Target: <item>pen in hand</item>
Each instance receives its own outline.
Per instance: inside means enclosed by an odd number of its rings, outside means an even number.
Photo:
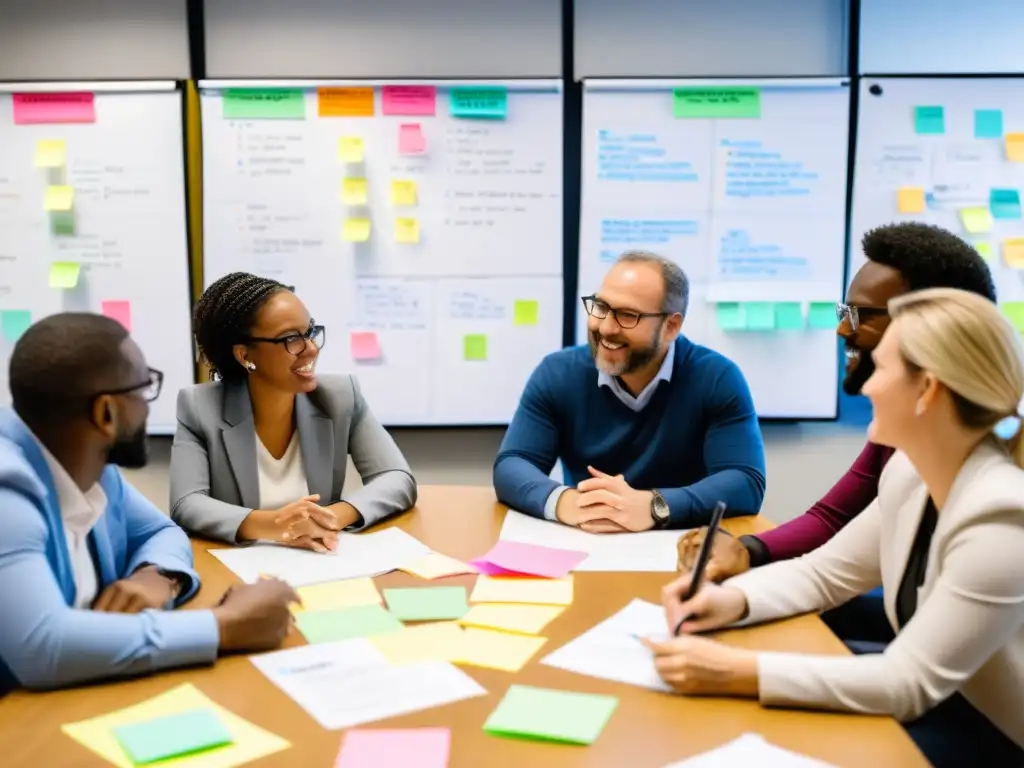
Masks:
[[[695,597],[703,580],[704,574],[711,557],[713,542],[726,510],[726,505],[724,501],[718,501],[715,507],[704,539],[699,552],[697,561],[689,587],[681,597],[681,602],[687,602]],[[674,629],[673,636],[679,636],[683,623],[692,616],[684,615],[679,620]]]

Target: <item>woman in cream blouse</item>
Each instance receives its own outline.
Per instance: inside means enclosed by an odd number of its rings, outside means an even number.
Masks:
[[[1021,766],[1024,762],[1024,457],[1019,409],[1024,391],[1024,358],[1018,336],[992,303],[977,295],[953,289],[933,289],[905,295],[889,303],[893,321],[874,353],[877,370],[862,390],[874,407],[869,439],[898,449],[882,474],[877,500],[827,544],[802,558],[756,569],[718,585],[706,584],[690,602],[679,602],[691,579],[688,573],[667,586],[662,594],[670,628],[687,616],[680,637],[650,645],[661,677],[681,693],[757,696],[763,705],[806,707],[896,716],[934,765]],[[883,653],[854,656],[821,656],[740,650],[690,633],[831,609],[882,584],[886,613],[897,635]]]

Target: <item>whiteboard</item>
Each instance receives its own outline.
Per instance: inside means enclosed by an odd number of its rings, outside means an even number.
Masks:
[[[989,262],[1000,303],[1024,301],[1024,222],[1021,218],[1020,194],[1024,184],[1024,153],[1013,163],[1007,156],[1007,140],[1017,135],[1024,142],[1024,78],[963,79],[951,78],[864,78],[861,84],[850,246],[850,276],[866,261],[859,244],[864,233],[877,226],[898,221],[920,221],[946,228],[973,244]],[[993,190],[1015,196],[1018,205],[993,203]],[[981,220],[965,219],[963,211],[981,210]],[[942,108],[919,114],[918,108]],[[1007,253],[1006,241],[1015,249]]]
[[[355,373],[374,415],[387,426],[508,423],[529,375],[545,354],[562,347],[562,88],[560,80],[516,81],[446,81],[200,82],[204,146],[204,278],[207,285],[230,271],[247,271],[276,279],[294,288],[328,333],[318,371]],[[506,96],[504,116],[454,116],[451,111],[465,108],[461,88],[493,87]],[[238,105],[235,88],[268,89],[290,103],[267,111]]]
[[[582,193],[579,276],[580,293],[592,293],[620,252],[636,249],[652,251],[678,262],[690,278],[690,305],[682,330],[686,336],[727,356],[739,365],[748,381],[759,416],[781,418],[835,418],[838,375],[834,304],[840,297],[843,282],[849,98],[847,79],[789,79],[779,80],[587,80],[584,85]],[[677,87],[717,92],[729,87],[745,89],[737,117],[702,117],[700,102],[694,109]],[[586,314],[577,308],[577,338],[586,341]]]
[[[163,393],[152,405],[148,422],[150,434],[174,434],[176,391],[194,383],[194,358],[190,326],[190,293],[183,141],[182,95],[174,82],[0,84],[0,357],[0,398],[8,404],[7,362],[25,319],[35,321],[59,311],[105,312],[127,323],[150,366],[164,372]],[[69,185],[74,191],[71,212],[46,212],[48,187]],[[67,98],[56,96],[55,112],[22,112],[22,105],[51,100],[38,94],[73,94]],[[36,163],[63,163],[49,169]]]

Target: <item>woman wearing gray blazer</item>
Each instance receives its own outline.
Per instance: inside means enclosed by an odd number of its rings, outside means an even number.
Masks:
[[[177,427],[171,457],[171,516],[179,525],[199,535],[231,542],[269,540],[320,551],[334,549],[338,529],[357,530],[412,507],[416,500],[416,481],[396,444],[371,413],[353,376],[316,376],[316,360],[325,339],[325,328],[314,323],[304,305],[290,289],[275,281],[244,273],[232,273],[216,281],[204,292],[195,309],[194,330],[199,351],[210,367],[215,381],[181,390],[177,402]],[[364,485],[342,499],[349,453]]]

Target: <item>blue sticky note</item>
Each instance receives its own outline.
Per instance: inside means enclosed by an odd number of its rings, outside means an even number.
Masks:
[[[491,119],[504,120],[507,116],[507,89],[503,87],[462,87],[452,88],[450,92],[450,113],[452,117],[476,119]]]
[[[835,330],[837,326],[837,317],[836,304],[831,302],[812,302],[809,309],[808,320],[809,327],[813,330]]]
[[[141,765],[169,758],[192,754],[233,743],[234,739],[214,710],[208,708],[190,710],[176,714],[124,725],[113,728],[114,736],[134,764]]]
[[[746,328],[743,309],[739,303],[733,302],[716,303],[716,317],[719,328],[724,331],[741,331]]]
[[[0,329],[5,340],[12,343],[17,342],[24,333],[32,324],[31,312],[26,310],[4,310],[0,312]]]
[[[983,139],[988,138],[1002,138],[1003,134],[1003,118],[1002,111],[997,109],[977,109],[974,114],[974,134],[975,138]]]
[[[775,322],[776,322],[774,305],[770,302],[749,302],[744,304],[745,324],[747,330],[758,331],[766,331],[775,330]]]
[[[1022,212],[1019,192],[1015,189],[999,189],[993,188],[990,192],[990,209],[994,219],[1022,219]]]
[[[941,106],[917,106],[915,109],[915,133],[925,135],[943,135],[945,132],[944,115],[944,108]]]
[[[779,330],[802,330],[804,327],[804,321],[802,307],[799,302],[783,302],[775,304],[774,308],[775,314],[775,327]]]

